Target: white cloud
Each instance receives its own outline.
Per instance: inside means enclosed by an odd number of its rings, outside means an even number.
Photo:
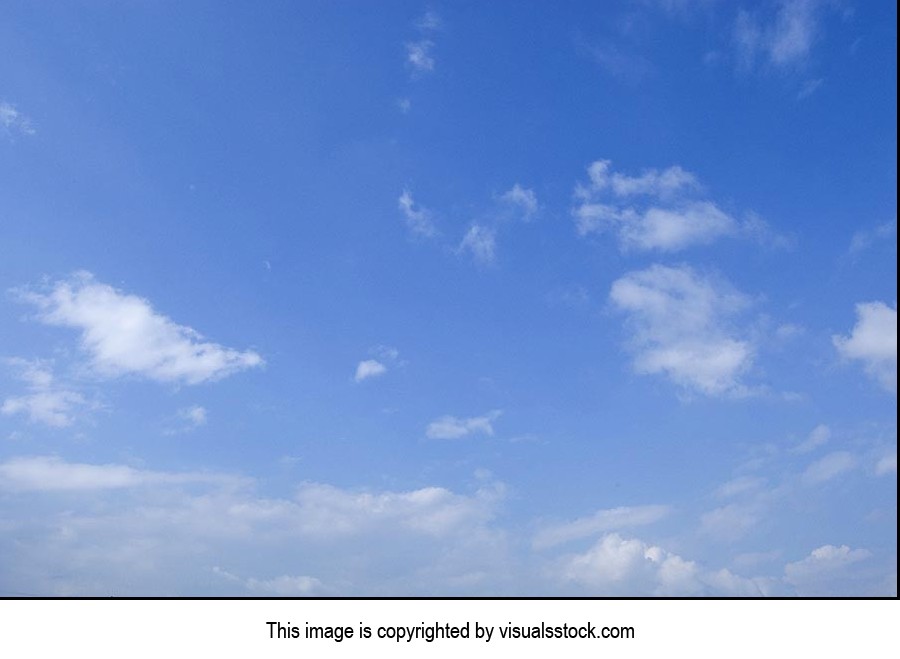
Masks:
[[[829,593],[839,595],[841,590],[845,590],[847,594],[851,594],[859,588],[848,569],[852,565],[870,558],[871,553],[864,548],[852,549],[846,545],[837,546],[825,545],[814,550],[802,560],[787,564],[784,569],[785,581],[796,587],[800,596],[818,596]],[[841,584],[842,579],[845,583]]]
[[[424,32],[439,30],[442,26],[442,19],[434,10],[428,10],[422,16],[417,19],[414,24],[417,29]]]
[[[715,539],[727,542],[733,542],[743,537],[760,522],[762,513],[760,506],[756,504],[730,504],[715,509],[701,515],[701,532]]]
[[[359,362],[354,377],[355,382],[361,382],[366,379],[376,377],[382,375],[387,372],[387,367],[379,361],[372,359]]]
[[[842,357],[861,361],[866,372],[875,379],[888,391],[896,393],[897,389],[897,317],[896,302],[892,308],[881,301],[856,304],[857,323],[853,328],[849,337],[834,335],[832,339],[835,346]]]
[[[893,221],[884,223],[877,226],[873,229],[861,230],[854,233],[847,253],[852,257],[856,257],[863,252],[880,242],[888,244],[893,244],[896,249],[896,240],[889,240],[896,235],[897,224],[896,217]]]
[[[537,213],[539,208],[536,195],[533,190],[524,188],[516,182],[511,189],[503,193],[500,197],[501,201],[509,205],[518,209],[521,213],[524,220],[529,222]]]
[[[190,407],[180,410],[179,416],[186,421],[193,427],[199,427],[207,424],[208,418],[208,411],[203,407],[198,405],[194,405]]]
[[[29,393],[6,398],[0,407],[0,413],[7,415],[25,414],[31,422],[40,423],[54,427],[65,427],[73,424],[77,413],[86,407],[87,402],[81,394],[56,382],[48,362],[40,360],[27,360],[15,358],[7,360],[8,364],[20,370],[19,378],[25,383]]]
[[[421,40],[406,43],[407,57],[407,62],[415,74],[419,75],[433,71],[435,67],[435,61],[431,53],[434,43],[428,39],[421,39]]]
[[[353,490],[320,483],[303,483],[290,498],[266,498],[256,494],[253,483],[219,474],[153,472],[116,464],[98,465],[69,463],[53,458],[21,458],[0,463],[0,489],[14,495],[0,498],[0,520],[14,533],[0,533],[0,581],[5,589],[57,595],[127,594],[144,595],[252,594],[297,596],[324,592],[354,595],[496,593],[510,564],[504,533],[492,523],[505,497],[503,484],[486,482],[469,494],[434,486],[405,490]],[[280,571],[270,577],[240,578],[214,565],[234,565],[255,575],[267,574],[274,564]],[[212,572],[221,578],[213,581],[199,576]]]
[[[662,519],[670,513],[670,507],[663,505],[645,505],[647,506],[623,507],[600,510],[592,515],[561,524],[547,526],[536,532],[532,545],[537,549],[543,549],[609,531],[632,527],[652,524]]]
[[[694,175],[676,165],[662,171],[650,169],[637,176],[629,176],[612,170],[610,160],[598,160],[588,167],[589,182],[575,186],[575,196],[578,201],[572,212],[579,235],[610,232],[616,234],[622,249],[644,251],[656,250],[667,252],[679,251],[691,246],[709,244],[721,237],[738,233],[740,226],[735,219],[707,200],[691,198],[691,194],[699,191],[699,183]],[[626,205],[631,198],[649,198],[638,205]]]
[[[32,135],[36,132],[30,119],[24,115],[13,105],[3,100],[0,104],[0,133],[10,137],[16,134],[25,135]]]
[[[155,311],[147,300],[121,292],[108,285],[97,282],[89,273],[82,272],[65,281],[57,282],[48,294],[27,292],[22,296],[42,309],[38,319],[47,324],[81,329],[81,347],[88,353],[97,374],[112,377],[122,375],[139,375],[156,381],[196,384],[221,378],[241,370],[262,365],[264,360],[255,352],[235,350],[204,341],[202,336],[192,329],[178,324]]]
[[[455,439],[478,433],[494,436],[493,422],[502,414],[501,410],[494,410],[482,416],[467,418],[459,418],[447,415],[433,421],[426,427],[426,436],[431,439]]]
[[[616,533],[611,533],[598,540],[592,548],[583,553],[563,557],[557,564],[556,577],[565,582],[573,582],[585,588],[589,593],[599,596],[621,595],[686,596],[713,595],[738,596],[765,596],[771,594],[773,586],[768,579],[749,579],[735,575],[726,569],[715,571],[705,570],[698,564],[662,548],[634,538],[624,538]]]
[[[299,597],[311,595],[322,589],[322,584],[317,578],[306,576],[290,576],[285,575],[267,580],[260,580],[253,578],[245,580],[248,590],[259,593],[281,597]]]
[[[149,485],[200,483],[238,485],[240,480],[228,476],[189,472],[177,473],[156,472],[136,469],[125,465],[112,464],[98,465],[68,462],[53,456],[14,457],[0,464],[0,489],[18,492],[48,492],[85,491],[130,488]]]
[[[765,483],[765,480],[759,477],[747,476],[740,476],[725,483],[716,490],[717,497],[725,498],[729,498],[755,491],[762,487]]]
[[[808,485],[814,485],[826,482],[835,478],[853,469],[857,466],[857,460],[855,456],[846,451],[837,451],[829,454],[809,465],[802,475],[802,481]]]
[[[613,283],[609,299],[618,309],[628,314],[633,334],[628,346],[634,354],[633,369],[640,374],[662,374],[686,390],[714,396],[749,394],[749,390],[741,381],[741,376],[751,365],[754,355],[753,345],[729,326],[729,319],[748,305],[748,299],[722,282],[700,276],[687,266],[671,267],[656,264],[647,269],[628,273]]]
[[[812,47],[820,32],[819,6],[823,4],[816,0],[782,0],[774,17],[761,18],[758,14],[754,14],[744,10],[739,11],[734,27],[733,38],[740,65],[746,69],[753,68],[761,57],[768,65],[783,69],[803,67],[808,61]]]
[[[477,262],[484,264],[488,264],[493,262],[495,257],[496,243],[496,231],[492,228],[476,224],[471,226],[463,238],[458,249],[461,252],[470,252]]]
[[[876,475],[881,476],[893,473],[897,474],[897,454],[895,453],[882,457],[877,463],[875,469]]]
[[[582,195],[610,190],[616,197],[625,197],[642,195],[661,198],[670,197],[685,190],[696,189],[699,185],[695,176],[676,165],[661,171],[654,169],[645,170],[640,176],[634,177],[611,170],[612,161],[608,160],[598,160],[589,165],[588,172],[590,182],[589,187],[580,187]]]
[[[818,424],[809,434],[806,439],[791,450],[792,453],[801,454],[808,453],[823,445],[828,442],[831,436],[831,432],[829,426],[822,424]]]
[[[410,190],[404,190],[398,200],[398,206],[403,215],[406,225],[413,234],[419,237],[429,238],[437,235],[437,230],[432,219],[430,212],[415,203]]]
[[[711,243],[720,237],[731,234],[735,228],[735,221],[710,202],[698,202],[689,204],[677,209],[650,208],[636,221],[624,223],[619,230],[621,243],[627,248],[642,250],[678,251],[692,245],[702,245]]]

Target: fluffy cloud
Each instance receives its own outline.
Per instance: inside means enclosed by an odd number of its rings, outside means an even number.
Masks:
[[[780,5],[774,17],[762,17],[744,10],[739,12],[734,25],[733,40],[741,66],[746,69],[752,68],[761,57],[769,65],[782,69],[801,67],[807,62],[813,45],[819,32],[819,8],[822,3],[817,0],[784,0]]]
[[[398,205],[408,229],[417,237],[429,238],[437,235],[437,230],[432,219],[431,213],[414,202],[411,192],[408,190],[404,190],[398,200]]]
[[[897,393],[897,316],[896,303],[892,308],[881,301],[856,304],[857,322],[848,337],[836,335],[832,337],[834,344],[842,358],[861,361],[867,374],[876,379],[887,391]]]
[[[461,252],[467,252],[471,253],[475,260],[483,264],[493,263],[495,257],[496,243],[496,231],[492,228],[476,224],[471,226],[463,238],[458,249]]]
[[[71,425],[75,420],[77,413],[85,408],[87,403],[81,394],[57,383],[47,362],[38,360],[11,359],[6,362],[20,371],[20,378],[26,385],[29,393],[6,398],[0,406],[0,413],[7,415],[25,414],[31,422],[40,423],[54,427],[65,427]]]
[[[395,348],[383,345],[377,345],[368,351],[376,358],[363,360],[358,363],[354,376],[354,381],[358,383],[368,379],[378,377],[386,373],[390,367],[401,366],[406,363],[399,360],[399,351]]]
[[[387,367],[379,361],[372,359],[360,361],[357,366],[354,377],[354,381],[358,383],[364,380],[382,375],[387,372]]]
[[[739,379],[753,361],[754,349],[749,341],[740,337],[729,324],[729,319],[748,306],[747,298],[731,289],[727,284],[699,275],[687,266],[674,267],[654,265],[647,269],[629,273],[613,283],[609,297],[615,307],[626,313],[633,332],[629,347],[634,354],[633,368],[639,374],[663,374],[686,390],[714,396],[745,395],[750,391]]]
[[[426,429],[426,437],[433,439],[455,439],[464,437],[474,433],[480,433],[490,436],[494,435],[493,423],[501,414],[501,410],[494,410],[482,416],[467,418],[462,418],[446,415],[430,423]]]
[[[264,360],[254,351],[239,351],[206,341],[193,329],[178,324],[155,311],[147,300],[121,292],[110,286],[96,281],[90,273],[80,272],[68,280],[57,282],[48,293],[27,292],[22,296],[39,307],[41,321],[47,324],[76,328],[81,331],[81,346],[89,355],[95,371],[103,376],[137,375],[161,382],[196,384],[221,378],[241,370],[262,365]]]
[[[708,244],[723,236],[737,233],[740,227],[737,221],[710,201],[692,197],[699,191],[699,183],[694,175],[678,166],[670,167],[662,171],[650,169],[635,177],[613,171],[609,160],[598,160],[588,167],[589,182],[575,186],[575,195],[577,202],[572,212],[579,235],[610,232],[615,233],[623,250],[675,252],[691,246]]]
[[[10,137],[17,134],[22,135],[32,135],[36,132],[29,118],[24,115],[13,105],[4,101],[0,103],[0,133]]]
[[[762,596],[772,594],[771,580],[739,577],[724,569],[715,572],[706,570],[696,563],[659,547],[634,538],[624,538],[617,533],[610,533],[600,539],[587,552],[563,557],[557,564],[556,575],[562,581],[577,584],[587,592],[599,596],[644,595],[667,596],[717,595]]]
[[[601,510],[592,515],[561,524],[546,526],[537,532],[533,541],[533,546],[537,549],[544,549],[605,532],[632,527],[652,524],[667,516],[670,512],[670,507],[663,505],[645,505],[647,506],[623,507]]]

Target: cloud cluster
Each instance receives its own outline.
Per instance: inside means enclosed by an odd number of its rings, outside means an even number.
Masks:
[[[737,233],[740,227],[737,221],[710,201],[695,198],[701,187],[693,174],[676,165],[661,171],[650,169],[637,176],[630,176],[613,170],[611,160],[597,160],[588,167],[588,182],[578,184],[575,189],[576,204],[572,211],[578,234],[583,236],[593,233],[615,233],[622,250],[676,252],[691,246],[708,244],[723,236]]]
[[[732,326],[731,319],[748,306],[749,300],[722,281],[700,275],[688,266],[671,267],[656,264],[644,270],[627,273],[613,283],[609,299],[617,309],[627,314],[632,335],[627,347],[634,353],[633,369],[640,374],[662,374],[687,391],[714,396],[746,396],[750,391],[740,378],[752,364],[755,351],[753,345]]]
[[[856,304],[857,322],[849,336],[833,336],[833,342],[840,355],[845,359],[861,361],[866,373],[878,381],[883,388],[896,394],[897,388],[897,313],[896,304],[892,307],[882,302],[876,301]]]
[[[10,366],[19,369],[19,377],[26,385],[27,393],[6,398],[0,407],[0,413],[7,415],[25,414],[31,422],[44,424],[53,427],[65,427],[74,424],[77,412],[84,409],[87,405],[85,398],[78,392],[57,382],[48,362],[37,360],[26,360],[19,358],[6,360]]]
[[[412,24],[420,34],[420,38],[406,43],[406,62],[412,73],[413,77],[418,77],[432,72],[435,67],[435,60],[432,53],[435,43],[428,37],[442,27],[442,22],[438,14],[429,10]]]
[[[136,375],[160,382],[195,384],[219,379],[238,371],[263,365],[263,358],[254,351],[240,351],[206,341],[193,329],[176,323],[155,311],[148,301],[137,296],[123,293],[108,285],[96,281],[90,273],[82,272],[67,280],[56,282],[48,293],[28,292],[22,296],[40,309],[38,319],[47,324],[74,328],[81,331],[80,343],[97,375],[109,377]]]

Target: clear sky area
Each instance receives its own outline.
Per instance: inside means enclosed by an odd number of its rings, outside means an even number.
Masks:
[[[0,9],[0,595],[228,595],[895,596],[897,592],[897,4],[856,0],[536,2],[10,1]]]

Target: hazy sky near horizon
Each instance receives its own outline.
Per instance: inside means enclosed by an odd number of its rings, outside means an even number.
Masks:
[[[5,2],[0,9],[0,546],[0,595],[897,595],[897,380],[896,5],[846,0],[546,2]]]

